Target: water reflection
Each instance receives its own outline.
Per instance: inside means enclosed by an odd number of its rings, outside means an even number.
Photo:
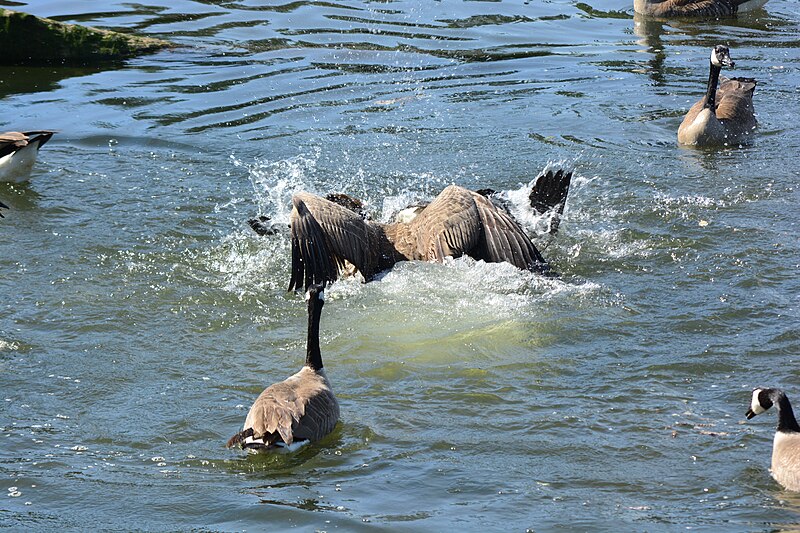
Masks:
[[[20,94],[52,91],[58,88],[62,81],[71,78],[91,75],[104,70],[123,68],[123,62],[110,63],[99,66],[73,67],[57,66],[0,66],[0,99],[15,94]]]

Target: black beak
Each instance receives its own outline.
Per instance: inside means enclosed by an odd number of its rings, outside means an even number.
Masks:
[[[751,419],[755,416],[756,416],[756,412],[755,414],[752,409],[748,409],[745,415],[748,420]]]

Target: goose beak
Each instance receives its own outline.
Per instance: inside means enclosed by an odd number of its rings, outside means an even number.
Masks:
[[[748,409],[745,415],[748,420],[752,419],[756,414],[752,409]]]

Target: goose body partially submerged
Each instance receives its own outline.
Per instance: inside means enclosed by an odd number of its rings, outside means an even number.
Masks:
[[[800,426],[796,420],[789,399],[782,390],[775,388],[757,388],[752,392],[751,405],[746,414],[746,418],[750,419],[759,414],[763,413],[774,405],[778,412],[778,424],[774,437],[771,464],[771,474],[776,481],[790,491],[800,491]]]
[[[267,387],[254,402],[248,413],[242,430],[229,439],[227,447],[239,446],[245,449],[260,451],[281,448],[293,450],[307,443],[318,441],[334,430],[339,418],[339,405],[323,368],[319,342],[319,323],[324,300],[324,286],[315,284],[307,291],[308,309],[308,329],[306,361],[300,371],[283,381]]]
[[[719,78],[722,67],[734,67],[728,47],[723,45],[717,45],[712,50],[710,61],[710,72],[706,94],[689,109],[678,130],[678,142],[683,145],[702,146],[711,146],[743,142],[756,128],[757,124],[752,100],[757,81],[750,78]]]
[[[7,182],[20,183],[28,180],[37,157],[39,149],[51,138],[54,132],[44,130],[40,131],[18,132],[6,132],[0,133],[0,182]]]
[[[681,17],[694,18],[715,18],[731,16],[741,12],[751,11],[762,7],[768,0],[634,0],[634,11],[644,15],[667,18],[677,18]]]

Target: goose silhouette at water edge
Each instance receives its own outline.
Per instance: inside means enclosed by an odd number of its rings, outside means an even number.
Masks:
[[[751,11],[762,7],[768,0],[634,0],[634,10],[640,14],[658,17],[671,18],[682,17],[705,18],[713,18],[731,16],[741,12]]]
[[[723,45],[717,45],[712,50],[710,58],[710,70],[706,94],[689,109],[678,130],[678,142],[683,145],[708,146],[739,143],[754,131],[757,126],[752,100],[757,81],[751,78],[720,78],[722,66],[734,68],[734,63],[731,59],[728,47]]]
[[[545,274],[552,273],[549,265],[523,229],[506,208],[493,202],[494,191],[487,189],[477,192],[455,185],[449,185],[429,204],[401,212],[400,221],[384,224],[367,219],[364,214],[317,195],[302,192],[294,195],[290,226],[292,260],[289,290],[305,289],[314,283],[331,283],[351,267],[361,273],[366,283],[398,262],[411,260],[442,261],[447,257],[455,258],[465,255],[488,262],[509,262],[518,268]],[[531,205],[536,211],[551,211],[550,233],[554,233],[558,225],[558,219],[564,208],[572,173],[561,169],[543,173],[536,179],[530,195]],[[255,220],[249,222],[259,233],[270,233],[272,229],[258,230],[259,221]]]
[[[317,284],[310,287],[306,294],[308,310],[307,350],[305,364],[300,371],[283,381],[267,387],[254,402],[247,416],[242,430],[229,439],[227,447],[240,446],[245,449],[257,451],[284,448],[293,451],[307,443],[317,441],[333,431],[339,419],[339,405],[324,371],[319,342],[319,329],[321,313],[324,303],[324,285]]]
[[[39,149],[53,136],[53,131],[40,130],[42,131],[14,132],[6,132],[0,133],[0,182],[7,182],[20,183],[28,180],[37,157]]]
[[[755,416],[764,412],[774,405],[778,411],[778,423],[773,442],[773,447],[771,463],[771,474],[776,481],[790,491],[800,491],[800,426],[795,418],[792,407],[787,396],[782,390],[775,388],[756,388],[752,394],[751,405],[746,414],[746,419],[751,419]]]

